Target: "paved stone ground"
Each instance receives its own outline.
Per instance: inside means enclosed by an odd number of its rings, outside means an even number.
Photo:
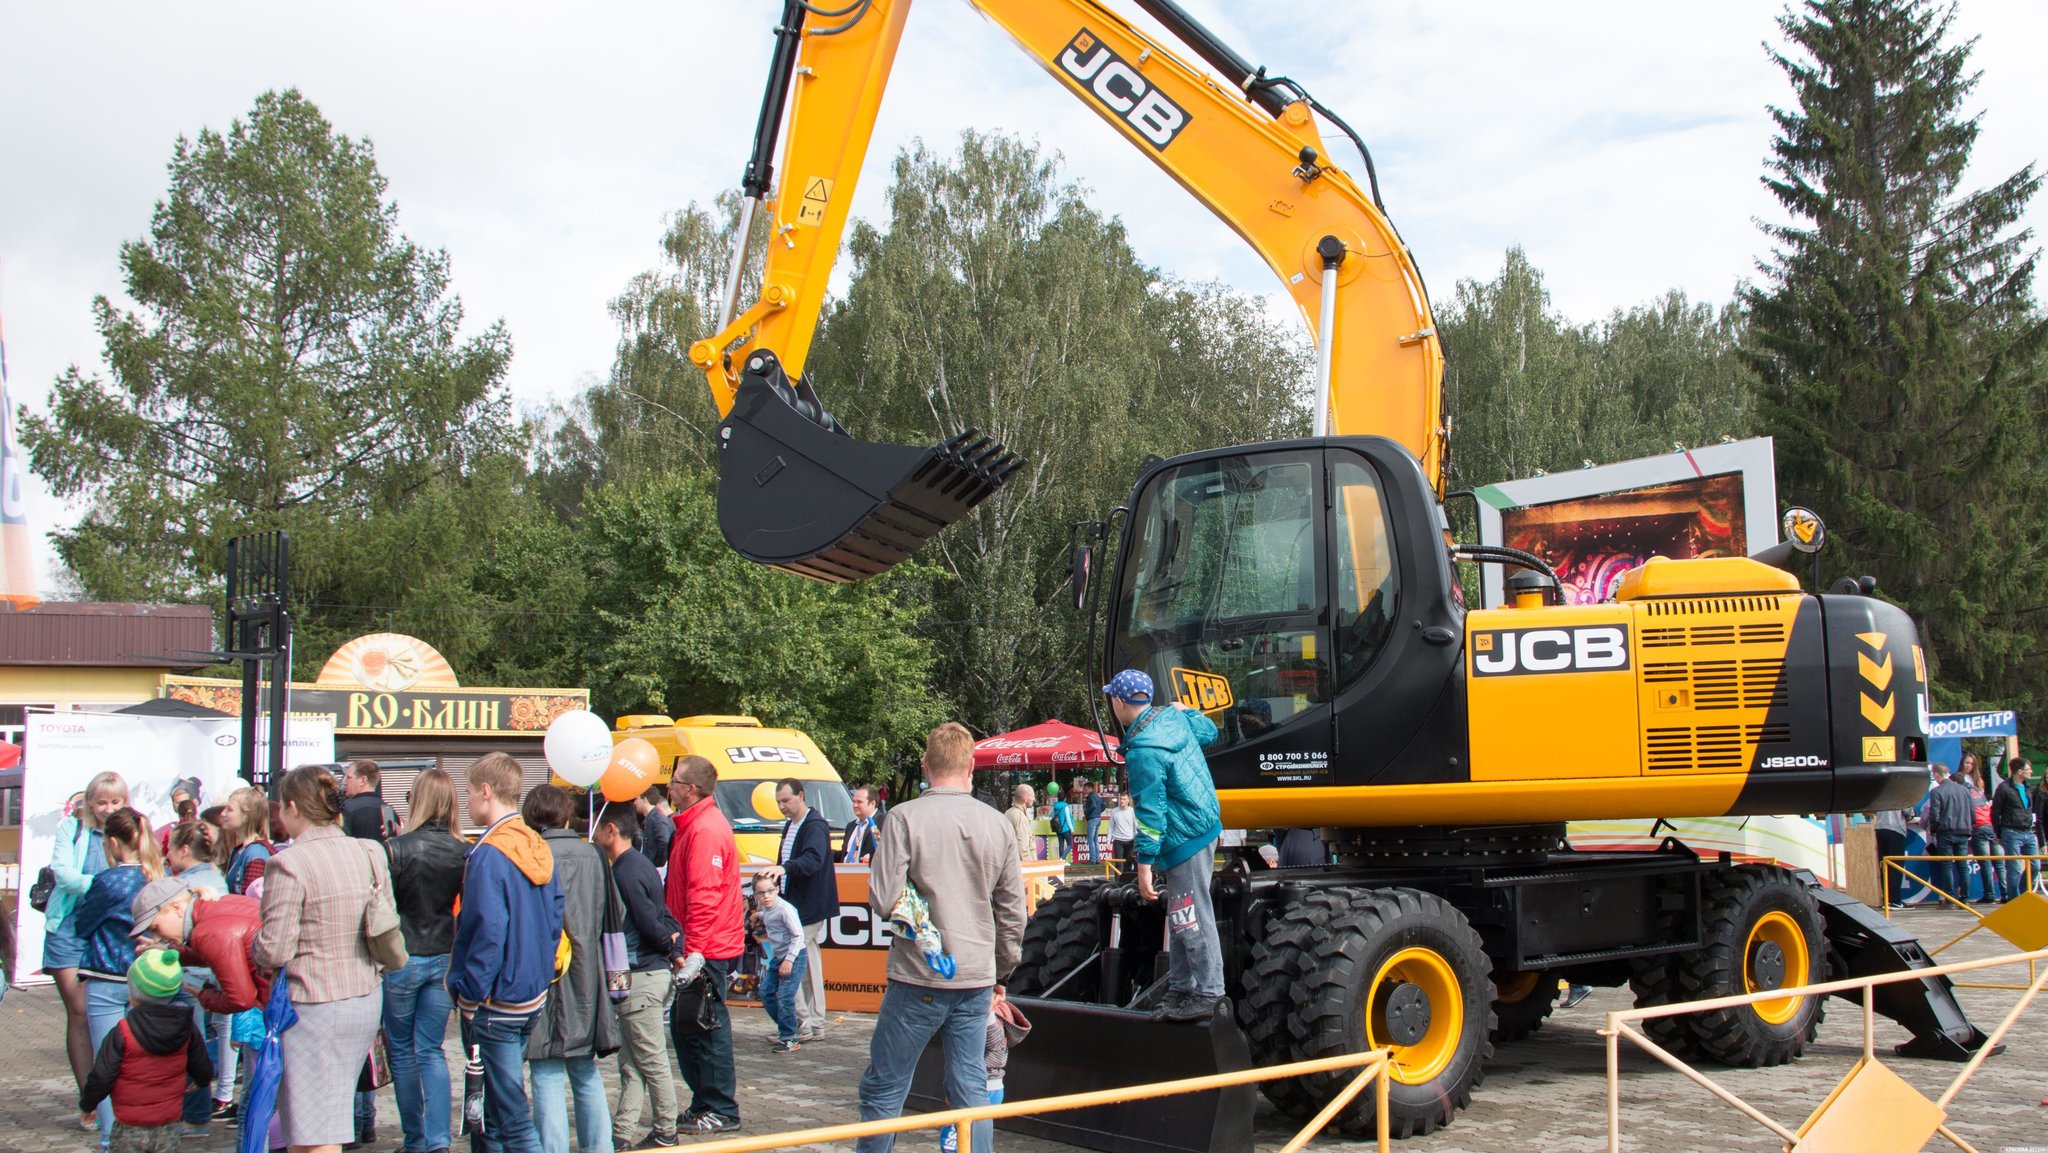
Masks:
[[[1532,1039],[1500,1049],[1472,1105],[1445,1131],[1401,1144],[1402,1153],[1504,1153],[1537,1150],[1571,1153],[1604,1149],[1604,1043],[1597,1033],[1606,1011],[1629,1007],[1627,991],[1602,989],[1575,1010],[1558,1012]],[[787,1056],[767,1050],[771,1030],[763,1013],[745,1009],[736,1014],[740,1102],[749,1131],[798,1129],[850,1120],[854,1114],[854,1088],[865,1061],[872,1018],[850,1014],[837,1017],[823,1040]],[[0,1151],[85,1153],[93,1137],[67,1127],[75,1094],[60,1052],[61,1012],[52,990],[9,991],[0,1011],[0,1109]],[[2015,1027],[2008,1052],[1989,1061],[1955,1103],[1952,1126],[1983,1153],[2048,1149],[2048,1014],[2042,1003]],[[1771,1135],[1643,1054],[1625,1052],[1622,1091],[1625,1150],[1658,1152],[1779,1148]],[[1861,1055],[1861,1017],[1854,1006],[1835,999],[1816,1045],[1796,1064],[1772,1070],[1709,1070],[1724,1085],[1794,1129]],[[1969,926],[1966,913],[1915,910],[1900,915],[1931,949]],[[1937,1096],[1961,1066],[1900,1060],[1891,1066],[1928,1096]],[[1981,1028],[1992,1028],[2018,995],[2008,991],[1962,990],[1963,1003]],[[1257,1136],[1261,1153],[1277,1150],[1293,1133],[1283,1119],[1262,1103]],[[1944,959],[1958,960],[2012,951],[1982,932],[1951,950]],[[398,1147],[394,1108],[388,1088],[380,1096],[380,1138],[375,1153]],[[1067,1146],[1002,1134],[997,1143],[1012,1153],[1065,1153]],[[237,1131],[218,1125],[211,1137],[184,1146],[200,1153],[229,1153]],[[1876,1030],[1880,1053],[1907,1036],[1904,1030],[1880,1019]],[[1360,1153],[1369,1143],[1324,1138],[1314,1147],[1334,1153]],[[2007,969],[1985,979],[2017,982],[2025,971]],[[910,1149],[931,1150],[936,1142],[922,1136],[906,1140]],[[1949,1147],[1937,1137],[1929,1148]]]

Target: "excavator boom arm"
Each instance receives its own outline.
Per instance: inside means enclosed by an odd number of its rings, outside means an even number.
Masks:
[[[1408,447],[1440,493],[1446,448],[1441,408],[1442,355],[1420,273],[1393,226],[1351,176],[1329,162],[1310,106],[1298,94],[1248,73],[1241,89],[1220,83],[1094,0],[968,0],[1045,69],[1241,236],[1281,279],[1317,343],[1328,381],[1328,432],[1385,435]],[[790,380],[800,380],[911,0],[850,0],[840,8],[822,9],[819,0],[789,0],[778,36],[797,39],[785,91],[770,90],[762,131],[774,131],[773,109],[787,103],[779,165],[761,207],[770,214],[764,275],[758,300],[729,320],[721,332],[691,346],[691,359],[704,371],[721,415],[731,412],[744,365],[757,350],[771,351]],[[1206,59],[1231,73],[1249,70],[1168,0],[1139,0]],[[768,188],[758,167],[767,150],[759,140],[749,182]]]

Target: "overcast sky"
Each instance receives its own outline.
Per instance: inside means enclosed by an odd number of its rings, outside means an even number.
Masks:
[[[516,347],[508,381],[522,407],[566,395],[607,371],[616,337],[605,306],[631,276],[653,265],[665,214],[736,184],[749,144],[780,0],[679,0],[666,4],[427,4],[119,3],[0,6],[0,297],[12,397],[40,410],[52,379],[70,363],[103,372],[89,305],[96,293],[122,300],[118,244],[145,236],[176,137],[229,126],[265,88],[299,87],[343,133],[370,137],[409,236],[448,251],[471,331],[502,317]],[[1372,149],[1387,207],[1441,301],[1458,279],[1494,276],[1508,246],[1523,245],[1567,317],[1586,322],[1677,287],[1702,300],[1725,301],[1764,249],[1754,221],[1776,210],[1758,181],[1772,134],[1765,106],[1790,97],[1762,42],[1776,39],[1776,0],[1647,5],[1639,0],[1478,0],[1435,4],[1182,0],[1247,59],[1299,80],[1357,129]],[[879,214],[887,158],[917,136],[944,147],[965,127],[1025,134],[1060,152],[1097,207],[1125,219],[1141,258],[1172,274],[1273,294],[1271,275],[1240,242],[960,0],[921,0],[910,19],[854,212]],[[2048,155],[2048,74],[2037,61],[2048,40],[2048,4],[2033,0],[1960,0],[1959,33],[1982,38],[1972,62],[1984,75],[1969,107],[1983,114],[1973,187]],[[72,519],[32,476],[31,515],[45,529]],[[1333,160],[1355,168],[1349,149],[1333,146]],[[1109,3],[1145,25],[1129,0]]]

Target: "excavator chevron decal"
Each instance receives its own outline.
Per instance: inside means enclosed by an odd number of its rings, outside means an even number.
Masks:
[[[1881,663],[1872,660],[1866,655],[1857,653],[1859,671],[1863,678],[1880,691],[1888,689],[1893,673],[1893,663],[1891,655],[1887,653]]]
[[[1882,730],[1890,727],[1895,713],[1895,698],[1892,694],[1886,693],[1881,703],[1867,694],[1860,695],[1861,715],[1875,727]]]
[[[1858,640],[1869,646],[1875,651],[1883,651],[1888,639],[1887,634],[1880,632],[1867,632],[1856,634]]]

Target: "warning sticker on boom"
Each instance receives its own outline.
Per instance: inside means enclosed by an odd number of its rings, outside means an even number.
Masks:
[[[820,177],[812,177],[806,181],[802,198],[797,208],[797,223],[803,226],[816,227],[823,223],[834,181]]]

